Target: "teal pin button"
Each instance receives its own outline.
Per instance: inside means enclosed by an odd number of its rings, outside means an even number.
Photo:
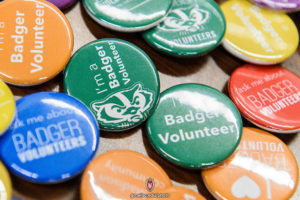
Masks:
[[[144,39],[153,47],[167,54],[175,56],[195,56],[200,55],[212,50],[219,45],[222,40],[225,33],[225,28],[226,26],[224,16],[217,3],[212,0],[175,0],[174,5],[172,10],[165,20],[156,27],[144,33]]]
[[[136,46],[128,42],[117,39],[103,39],[89,43],[78,50],[71,59],[65,71],[64,78],[64,85],[65,89],[68,94],[77,98],[83,102],[95,115],[102,130],[119,131],[130,129],[140,124],[148,118],[153,112],[158,100],[160,84],[158,75],[155,66],[149,57],[140,49]]]
[[[105,27],[111,29],[118,31],[125,32],[129,32],[142,31],[146,30],[155,26],[162,21],[169,12],[172,6],[173,0],[110,0],[83,0],[83,5],[87,12],[96,22]]]
[[[183,167],[196,169],[213,166],[223,161],[231,155],[235,150],[240,141],[242,130],[242,122],[241,117],[237,109],[229,98],[214,88],[205,85],[197,84],[182,84],[170,88],[162,92],[157,108],[154,113],[149,119],[146,124],[148,137],[156,151],[167,160],[175,164]]]

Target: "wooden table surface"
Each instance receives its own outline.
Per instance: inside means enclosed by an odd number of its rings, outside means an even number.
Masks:
[[[88,16],[80,2],[64,12],[69,20],[74,32],[74,49],[73,53],[79,48],[89,42],[97,39],[106,38],[118,38],[126,40],[135,44],[145,51],[151,58],[155,64],[159,72],[161,84],[161,91],[178,84],[183,83],[199,83],[211,86],[227,94],[227,83],[230,76],[234,69],[244,63],[228,53],[221,47],[218,48],[206,55],[195,58],[175,58],[164,55],[150,48],[143,40],[139,33],[120,33],[111,31],[101,27]],[[183,169],[175,166],[162,159],[155,151],[147,139],[144,124],[132,130],[126,132],[120,133],[101,132],[100,144],[97,155],[116,149],[125,149],[137,151],[152,158],[162,166],[171,179],[174,184],[192,189],[200,193],[208,199],[215,199],[209,194],[202,181],[200,171],[195,171]],[[79,188],[81,176],[80,175],[69,181],[63,183],[52,185],[37,185],[22,180],[14,176],[12,178],[14,189],[14,197],[26,200],[36,199],[39,200],[75,200],[79,199]],[[28,94],[40,91],[56,91],[63,92],[63,77],[61,73],[54,79],[40,86],[28,87],[16,87],[10,86],[17,99]],[[299,165],[300,157],[300,134],[278,135],[291,149],[295,155]],[[285,61],[282,65],[300,76],[300,48],[290,59]],[[300,13],[293,13],[291,16],[297,24],[299,31],[300,23]],[[300,199],[300,187],[292,198],[293,200]],[[244,126],[254,126],[248,122],[244,119]]]

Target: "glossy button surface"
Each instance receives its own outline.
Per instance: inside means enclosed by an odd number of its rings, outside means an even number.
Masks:
[[[170,179],[161,167],[155,162],[149,158],[141,154],[132,151],[124,150],[116,150],[101,155],[95,159],[89,164],[84,173],[82,179],[80,191],[81,197],[82,200],[91,200],[104,199],[102,200],[139,199],[136,195],[143,194],[157,193],[166,188],[172,186]]]
[[[18,114],[16,119],[4,136],[0,142],[0,155],[3,161],[10,171],[27,180],[38,183],[56,183],[70,178],[76,175],[83,170],[94,155],[98,146],[99,136],[99,131],[96,120],[86,106],[76,99],[63,93],[47,92],[41,92],[26,96],[17,101]]]
[[[200,200],[205,200],[205,198],[201,195],[192,190],[185,188],[177,186],[173,186],[173,187],[168,188],[162,191],[162,194],[165,194],[170,196],[166,198],[160,198],[158,199],[165,200]]]
[[[174,5],[172,11],[163,22],[156,27],[144,33],[144,39],[153,47],[167,54],[170,54],[176,56],[195,56],[200,55],[213,49],[220,44],[225,32],[225,19],[217,3],[212,0],[185,0],[183,1],[174,1]]]
[[[240,140],[242,129],[242,123],[240,115],[237,109],[227,96],[215,89],[205,85],[197,84],[182,84],[170,88],[166,90],[161,94],[159,103],[155,112],[149,119],[146,124],[148,137],[157,152],[169,161],[180,166],[188,168],[199,168],[212,166],[224,160],[232,154],[237,146]]]
[[[96,0],[83,0],[83,4],[86,10],[91,17],[97,22],[103,26],[118,31],[130,32],[146,30],[154,26],[164,19],[171,9],[173,0],[163,0],[165,1],[157,0],[125,0],[127,1],[116,0],[112,1],[102,0],[94,1]]]
[[[67,8],[68,7],[74,4],[77,0],[46,0],[48,1],[56,6],[61,9]]]
[[[10,89],[4,82],[0,80],[0,135],[4,133],[9,126],[13,120],[15,115],[16,109],[14,97]]]
[[[262,64],[270,64],[279,63],[287,59],[296,51],[299,41],[298,31],[294,23],[290,17],[284,13],[275,11],[257,6],[248,1],[242,0],[229,0],[220,5],[226,19],[227,27],[223,45],[225,49],[239,58],[251,63]]]
[[[229,93],[232,99],[242,114],[244,116],[249,120],[260,127],[274,132],[285,133],[289,133],[298,132],[300,129],[300,120],[299,116],[300,108],[300,78],[291,72],[279,66],[273,66],[269,67],[250,65],[244,65],[244,66],[237,68],[231,76],[229,83]]]
[[[297,187],[299,179],[299,170],[296,159],[286,145],[278,138],[268,133],[258,129],[252,128],[244,128],[241,142],[233,156],[217,167],[205,170],[202,171],[202,176],[207,187],[214,196],[220,200],[270,200],[288,200],[293,194]]]
[[[286,11],[290,12],[299,10],[300,8],[300,0],[250,0],[257,4],[263,6],[267,7],[268,8],[279,10]]]
[[[27,86],[39,84],[48,81],[59,73],[65,66],[70,58],[73,47],[73,34],[69,23],[66,18],[60,10],[50,3],[42,0],[10,0],[1,2],[0,3],[0,78],[6,82],[16,85]]]
[[[159,94],[159,78],[155,66],[149,57],[140,49],[136,46],[123,40],[115,39],[102,39],[90,43],[84,46],[76,52],[70,61],[65,71],[64,82],[65,89],[67,93],[79,99],[83,102],[90,108],[97,118],[101,129],[115,131],[119,131],[135,127],[145,121],[154,110]]]
[[[0,162],[0,200],[10,200],[12,195],[12,185],[9,174],[4,165]]]

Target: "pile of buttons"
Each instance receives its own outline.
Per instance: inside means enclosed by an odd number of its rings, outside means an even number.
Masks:
[[[101,37],[82,45],[73,53],[75,25],[71,25],[61,10],[68,12],[76,4],[76,0],[0,0],[0,200],[9,200],[15,197],[26,198],[14,191],[15,182],[47,186],[62,185],[74,179],[79,179],[77,198],[84,200],[154,199],[191,200],[202,200],[210,197],[208,193],[202,195],[186,185],[195,183],[174,179],[172,170],[184,171],[203,182],[210,194],[218,200],[276,199],[281,200],[290,199],[298,188],[299,170],[297,161],[291,150],[276,134],[290,135],[300,133],[300,78],[294,73],[280,65],[297,52],[299,41],[297,26],[286,12],[300,11],[300,0],[230,0],[219,3],[212,0],[83,0],[80,5],[84,20],[97,24],[97,28],[116,36],[124,34],[130,38],[134,32],[140,33],[142,44],[134,44],[124,39]],[[195,82],[184,79],[170,87],[163,85],[159,76],[165,72],[160,68],[156,69],[156,62],[171,61],[186,65],[221,50],[226,50],[242,63],[228,77],[228,95],[200,81]],[[136,142],[119,146],[110,146],[109,139],[113,139],[115,143],[120,143],[123,137],[138,129],[142,134],[139,142],[143,142],[147,152],[135,148]],[[51,82],[60,82],[61,88],[52,88],[45,90],[39,85]],[[212,81],[218,82],[214,74],[210,74]],[[31,90],[30,94],[25,96],[23,90]],[[42,200],[50,194],[42,194]]]

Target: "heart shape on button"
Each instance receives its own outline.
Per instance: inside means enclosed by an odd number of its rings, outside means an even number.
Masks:
[[[236,180],[235,182],[232,186],[231,190],[233,195],[236,197],[241,199],[247,196],[248,197],[252,199],[256,199],[260,196],[261,192],[260,188],[259,187],[256,182],[255,182],[247,176],[243,176]]]

